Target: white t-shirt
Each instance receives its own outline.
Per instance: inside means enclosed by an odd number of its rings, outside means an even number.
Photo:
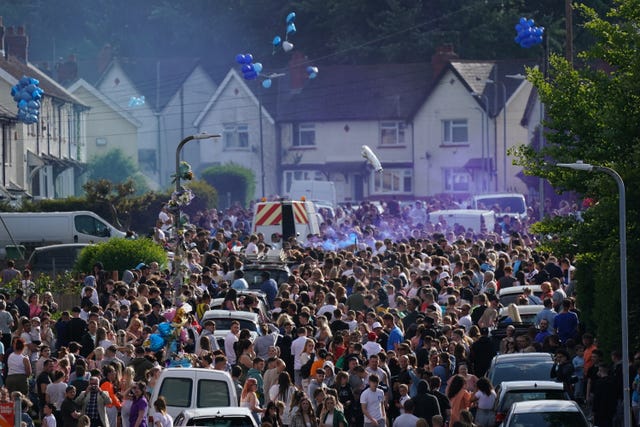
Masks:
[[[382,407],[384,403],[384,392],[379,389],[372,391],[368,386],[362,393],[360,397],[360,403],[365,404],[368,413],[370,417],[376,420],[379,420],[383,418]],[[369,423],[372,421],[365,416],[365,423]]]
[[[157,425],[158,421],[160,423],[160,427],[172,427],[173,425],[173,418],[168,413],[164,414],[163,414],[159,412],[155,412],[151,415],[153,415],[154,425],[149,427],[158,427]]]
[[[230,365],[234,365],[236,362],[236,355],[234,347],[234,343],[238,341],[238,337],[231,332],[229,332],[225,337],[224,342],[224,346],[225,354],[227,358]]]
[[[306,337],[298,337],[292,342],[291,347],[291,353],[294,357],[294,370],[298,370],[302,368],[301,358],[301,354],[304,348],[306,341]]]
[[[478,409],[486,409],[490,410],[493,409],[496,397],[496,393],[492,390],[490,395],[487,396],[483,391],[477,391],[474,396],[479,399],[477,403]]]
[[[393,427],[415,427],[416,423],[419,419],[418,417],[412,414],[407,414],[405,413],[396,418],[393,423]]]

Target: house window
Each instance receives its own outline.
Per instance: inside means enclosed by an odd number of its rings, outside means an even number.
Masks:
[[[450,120],[442,120],[443,138],[442,140],[443,144],[468,144],[468,128],[467,119],[454,119]]]
[[[404,122],[380,122],[380,146],[401,145],[405,145],[405,126]]]
[[[310,180],[321,181],[325,180],[324,176],[321,172],[317,171],[309,170],[298,170],[294,171],[285,171],[283,175],[284,182],[283,183],[283,187],[284,193],[289,193],[292,185],[293,181],[306,180]]]
[[[385,169],[383,172],[374,174],[372,194],[387,194],[412,193],[412,184],[413,178],[411,169]]]
[[[223,131],[224,147],[226,149],[249,149],[249,140],[248,125],[240,124],[226,124]]]
[[[444,175],[445,191],[450,192],[469,192],[470,186],[471,177],[467,171],[463,169],[453,168],[444,169]]]
[[[293,147],[312,147],[316,145],[315,124],[309,123],[302,123],[294,126],[293,141]]]
[[[139,149],[138,152],[138,160],[140,168],[143,172],[157,172],[157,161],[156,150],[152,149]]]

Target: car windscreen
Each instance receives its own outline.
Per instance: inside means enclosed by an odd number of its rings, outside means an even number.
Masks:
[[[587,426],[585,419],[579,412],[558,412],[551,413],[537,412],[537,413],[515,414],[509,425],[517,426],[530,427],[579,427]]]
[[[246,329],[253,332],[257,332],[257,325],[253,322],[244,319],[222,318],[207,318],[207,320],[214,320],[217,330],[222,331],[227,331],[231,329],[231,323],[234,321],[238,321],[240,324],[240,329]]]
[[[216,427],[253,427],[253,423],[249,416],[222,416],[220,417],[203,417],[193,418],[188,421],[186,425],[189,426]]]
[[[192,399],[192,379],[188,378],[173,378],[169,377],[163,380],[159,391],[159,395],[164,397],[168,406],[188,408],[189,407]]]
[[[562,390],[550,390],[514,390],[507,392],[503,400],[500,405],[499,411],[507,411],[512,405],[514,403],[522,401],[541,400],[567,400],[568,398],[567,394]]]
[[[215,380],[203,379],[198,381],[197,404],[197,408],[222,407],[232,406],[230,399],[229,390],[226,382]]]
[[[518,361],[511,363],[500,363],[494,366],[494,368],[491,373],[491,383],[497,386],[505,381],[544,380],[552,380],[550,374],[553,363],[550,359],[543,361]]]
[[[288,280],[289,274],[286,270],[276,269],[252,269],[251,268],[243,270],[245,279],[249,285],[249,288],[253,290],[260,290],[260,286],[263,281],[261,274],[263,271],[267,271],[270,273],[270,277],[276,281],[279,285],[286,282]]]

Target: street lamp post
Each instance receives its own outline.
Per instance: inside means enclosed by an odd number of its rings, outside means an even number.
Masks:
[[[507,192],[507,94],[506,85],[501,81],[495,81],[487,78],[486,83],[497,85],[499,84],[502,88],[503,99],[503,191]],[[496,163],[497,161],[497,142],[496,144]],[[497,181],[496,184],[497,187]]]
[[[620,262],[620,282],[621,304],[622,354],[623,398],[624,427],[631,427],[631,420],[630,411],[631,405],[629,392],[630,392],[629,358],[628,337],[628,312],[627,289],[627,255],[626,232],[626,198],[624,182],[619,174],[614,170],[608,167],[596,166],[578,161],[574,163],[559,163],[555,166],[589,172],[595,171],[602,172],[613,177],[617,184],[619,196],[619,240]]]
[[[202,134],[191,135],[184,138],[178,145],[176,149],[175,162],[175,181],[176,183],[175,190],[178,194],[181,190],[180,167],[180,155],[181,151],[185,144],[192,140],[201,140],[222,137],[218,134],[214,134],[200,133]],[[178,210],[177,214],[174,218],[174,227],[176,231],[178,230],[180,221],[180,210]]]

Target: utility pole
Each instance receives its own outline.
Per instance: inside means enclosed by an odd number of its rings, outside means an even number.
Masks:
[[[573,29],[572,20],[572,7],[571,0],[565,0],[565,15],[566,37],[565,43],[566,45],[565,49],[566,51],[566,60],[571,64],[573,64],[573,34],[572,27]]]

